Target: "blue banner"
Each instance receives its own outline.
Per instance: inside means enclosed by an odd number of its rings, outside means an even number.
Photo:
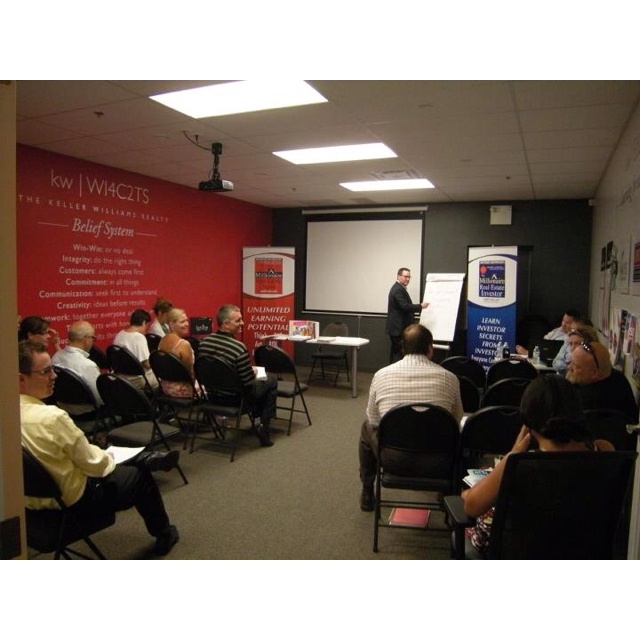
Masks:
[[[517,247],[478,247],[469,249],[468,260],[467,331],[467,355],[480,362],[487,370],[493,362],[498,344],[507,343],[511,352],[515,352],[516,285],[517,279]]]

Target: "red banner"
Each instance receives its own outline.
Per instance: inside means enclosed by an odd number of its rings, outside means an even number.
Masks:
[[[244,247],[243,252],[243,316],[244,324],[243,339],[252,356],[256,347],[265,342],[265,337],[277,334],[289,334],[289,321],[293,318],[294,302],[295,252],[294,247]],[[293,354],[293,346],[285,342],[277,344]]]

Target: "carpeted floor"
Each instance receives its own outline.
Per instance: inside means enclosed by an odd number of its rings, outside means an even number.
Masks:
[[[157,473],[156,477],[171,519],[179,528],[181,539],[166,558],[175,559],[449,559],[450,539],[441,513],[432,512],[428,531],[381,529],[379,553],[372,553],[373,514],[360,511],[357,446],[360,426],[363,420],[371,374],[361,373],[358,379],[359,395],[354,399],[343,375],[336,388],[315,380],[305,395],[313,423],[307,427],[305,414],[295,414],[291,436],[287,437],[284,420],[275,421],[274,447],[261,449],[254,435],[243,436],[235,461],[230,464],[228,453],[200,439],[193,454],[181,452],[181,465],[190,482],[184,486],[177,472]],[[153,543],[135,509],[119,514],[115,525],[93,537],[109,559],[149,558]],[[176,440],[171,445],[182,450],[182,440]],[[301,379],[306,379],[307,371],[300,370]]]

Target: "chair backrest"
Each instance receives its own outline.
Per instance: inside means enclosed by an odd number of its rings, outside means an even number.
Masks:
[[[150,353],[151,353],[157,350],[159,344],[162,339],[162,337],[158,335],[150,333],[146,333],[145,336],[148,346]]]
[[[482,400],[482,407],[505,405],[519,407],[523,394],[531,380],[526,378],[508,378],[499,381],[489,386]]]
[[[531,363],[526,360],[515,358],[497,361],[487,370],[487,388],[499,381],[508,378],[520,378],[535,379],[538,375],[538,371]]]
[[[195,357],[197,357],[199,352],[200,343],[200,339],[194,336],[186,336],[185,338],[189,343],[192,348]]]
[[[112,344],[107,347],[106,355],[109,361],[111,370],[115,373],[123,375],[128,375],[135,376],[139,375],[144,376],[145,371],[141,363],[133,353],[128,348],[118,345]]]
[[[322,336],[332,337],[349,337],[349,329],[346,323],[340,322],[332,322],[325,326],[321,333]]]
[[[472,413],[478,410],[480,407],[481,398],[479,389],[472,380],[464,376],[458,376],[458,380],[460,385],[460,392],[464,413]]]
[[[51,498],[56,500],[60,506],[64,506],[61,490],[51,475],[43,465],[28,450],[23,447],[22,453],[24,491],[25,496],[37,498]]]
[[[101,373],[97,380],[98,391],[107,409],[112,415],[123,416],[138,416],[150,420],[154,420],[155,411],[151,402],[145,393],[131,382],[120,375],[115,373]]]
[[[105,352],[101,349],[93,344],[89,352],[89,358],[97,364],[98,368],[102,371],[106,371],[110,370],[111,366],[109,362],[108,358]]]
[[[616,450],[636,450],[637,440],[637,430],[630,434],[627,428],[627,424],[628,420],[626,414],[620,411],[612,409],[592,409],[590,410],[585,410],[584,414],[589,431],[594,439],[603,439],[608,441],[613,445]]]
[[[276,346],[268,345],[262,345],[255,349],[254,358],[257,366],[261,366],[265,367],[266,371],[275,374],[293,374],[297,379],[297,373],[295,364],[290,355],[283,350]]]
[[[53,394],[53,398],[56,403],[74,404],[81,405],[90,405],[97,409],[98,405],[93,393],[85,380],[73,371],[58,366],[54,366],[56,377]]]
[[[487,557],[494,559],[612,559],[616,534],[627,499],[637,452],[620,451],[596,453],[590,452],[541,452],[537,451],[510,455],[506,462],[494,514]]]
[[[522,426],[522,421],[518,407],[510,406],[489,406],[479,410],[467,418],[462,429],[460,444],[461,448],[480,453],[488,453],[502,455],[510,451]]]
[[[459,425],[454,416],[444,408],[430,403],[413,403],[399,405],[386,412],[379,423],[378,434],[379,455],[384,467],[385,449],[405,453],[414,453],[427,454],[432,457],[429,476],[437,475],[450,481],[453,477],[459,437]],[[419,475],[418,470],[407,465],[401,470],[391,469],[393,474],[412,476]]]
[[[443,360],[440,364],[441,366],[459,377],[463,376],[473,381],[478,388],[484,390],[486,383],[486,373],[484,367],[477,361],[465,356],[452,356]]]
[[[226,397],[231,396],[237,396],[239,405],[244,397],[245,389],[243,384],[235,369],[226,361],[222,358],[217,356],[203,356],[196,358],[194,367],[196,379],[210,400],[214,400],[216,396],[222,395]]]
[[[188,368],[182,360],[174,354],[163,351],[157,350],[150,353],[150,363],[153,373],[159,381],[172,382],[185,382],[193,384],[192,378]]]

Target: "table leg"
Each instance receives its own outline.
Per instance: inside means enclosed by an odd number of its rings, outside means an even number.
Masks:
[[[352,350],[351,365],[352,371],[351,370],[352,393],[353,398],[357,397],[357,367],[358,347],[353,345]]]

